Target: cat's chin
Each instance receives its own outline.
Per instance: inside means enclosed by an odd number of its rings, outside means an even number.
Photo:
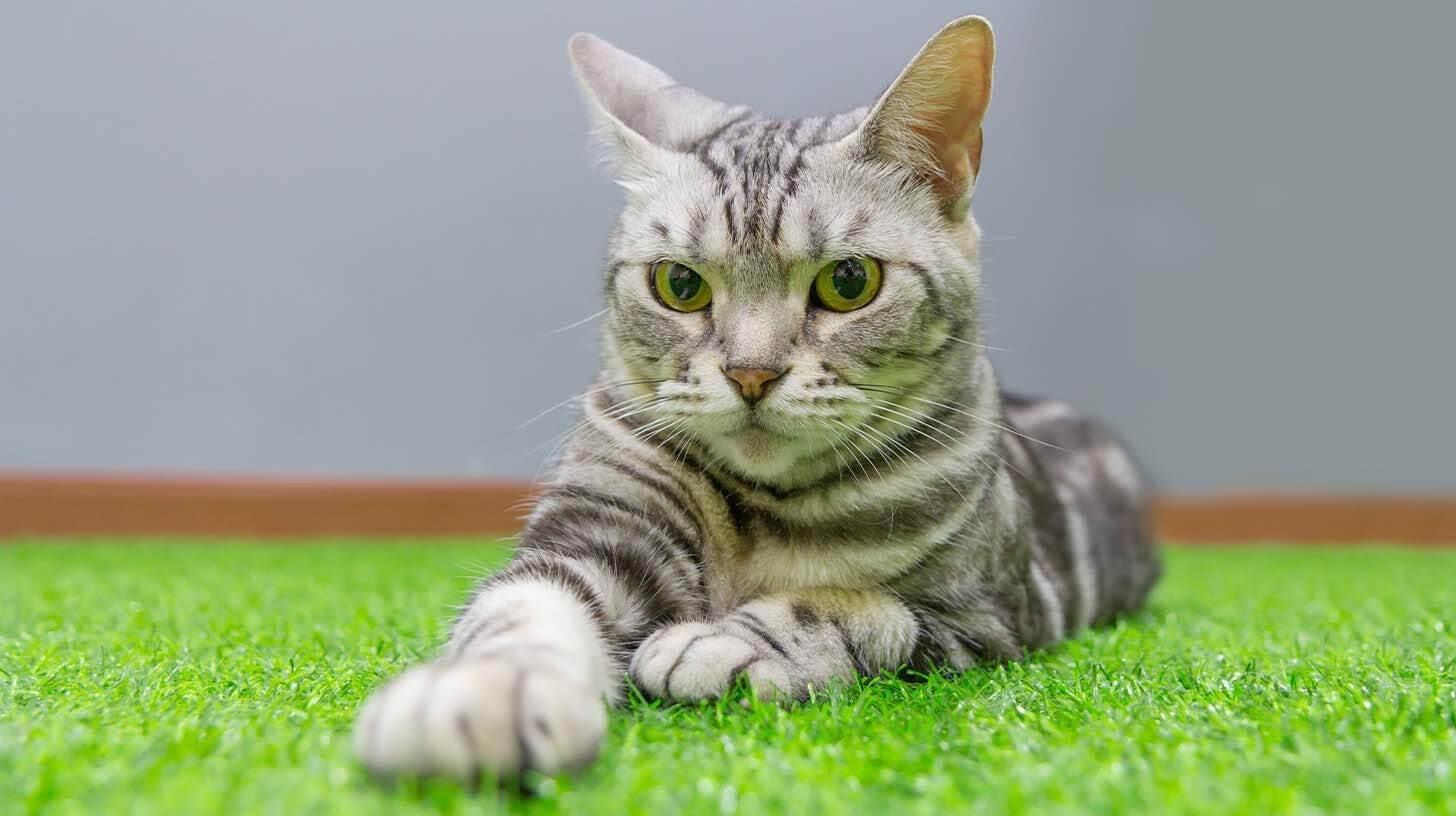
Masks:
[[[733,442],[745,460],[760,462],[769,462],[782,457],[786,441],[783,436],[760,426],[750,425],[734,435]]]
[[[784,480],[792,473],[804,453],[802,441],[756,424],[748,424],[738,429],[712,439],[709,445],[718,457],[741,475],[756,481],[772,483]]]

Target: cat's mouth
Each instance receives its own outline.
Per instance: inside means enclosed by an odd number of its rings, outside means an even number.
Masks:
[[[857,443],[862,449],[866,442],[848,442],[842,453],[836,440],[844,439],[835,432],[847,429],[854,420],[851,416],[803,416],[776,410],[772,406],[760,405],[751,410],[716,415],[697,427],[693,436],[712,454],[710,458],[738,475],[762,484],[793,485],[839,466]]]
[[[767,483],[791,477],[801,465],[833,455],[835,430],[848,425],[854,419],[841,415],[804,415],[776,404],[774,400],[765,400],[751,407],[740,404],[733,410],[701,414],[696,419],[692,436],[732,470],[743,476]]]
[[[737,427],[729,436],[735,438],[746,438],[756,440],[762,438],[784,440],[792,436],[795,432],[785,425],[785,418],[773,413],[751,408],[742,415]]]

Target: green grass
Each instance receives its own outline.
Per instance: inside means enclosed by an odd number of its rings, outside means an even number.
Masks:
[[[1147,613],[1023,662],[915,685],[876,679],[789,711],[736,699],[705,706],[664,708],[639,702],[615,717],[602,759],[581,778],[533,779],[534,799],[491,792],[474,798],[440,783],[385,791],[369,783],[350,757],[348,733],[355,708],[378,681],[433,652],[447,615],[474,576],[504,561],[504,549],[476,544],[401,546],[351,544],[219,546],[128,542],[127,546],[29,544],[0,550],[0,812],[117,813],[288,813],[565,812],[874,814],[992,812],[1333,812],[1389,814],[1456,810],[1456,553],[1388,550],[1173,550],[1166,580]]]

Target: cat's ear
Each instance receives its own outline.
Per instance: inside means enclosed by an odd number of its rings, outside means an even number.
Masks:
[[[910,167],[933,187],[947,212],[956,218],[962,218],[979,169],[982,143],[981,126],[991,95],[995,40],[989,23],[981,17],[967,16],[949,23],[929,40],[870,111],[858,132],[864,149],[873,157]]]
[[[746,113],[746,108],[729,106],[679,84],[663,71],[591,34],[579,33],[570,38],[568,45],[569,58],[593,114],[595,135],[619,170],[630,170],[650,162],[654,149],[684,150],[719,127]]]

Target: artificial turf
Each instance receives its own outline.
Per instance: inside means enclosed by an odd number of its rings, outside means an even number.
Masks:
[[[696,707],[663,707],[638,701],[616,716],[599,762],[579,778],[530,779],[531,797],[495,789],[473,796],[439,783],[382,789],[369,782],[351,758],[348,734],[355,709],[377,682],[434,651],[449,611],[472,578],[503,562],[506,549],[488,543],[366,544],[347,542],[232,546],[128,541],[0,546],[0,812],[106,813],[399,813],[454,812],[932,814],[972,812],[1402,813],[1456,810],[1456,551],[1213,549],[1170,551],[1167,577],[1146,613],[1026,660],[917,684],[875,678],[790,711],[738,698]]]

